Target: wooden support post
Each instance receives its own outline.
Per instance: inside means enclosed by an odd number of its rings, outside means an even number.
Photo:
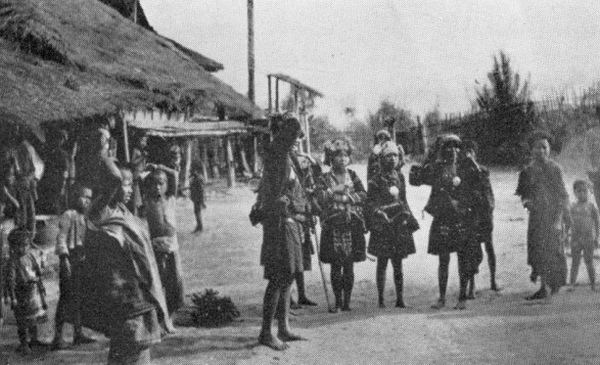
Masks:
[[[296,87],[294,87],[294,113],[298,114],[299,112],[298,95],[298,88]]]
[[[310,127],[307,115],[305,114],[307,113],[303,113],[302,116],[303,119],[304,117],[305,129],[306,137],[305,135],[306,143],[306,152],[309,156],[311,153],[311,146],[310,131]]]
[[[207,142],[206,141],[202,141],[200,145],[201,150],[202,168],[202,172],[205,183],[206,182],[208,181],[208,169],[209,163],[207,146]]]
[[[253,158],[253,174],[257,174],[259,170],[260,161],[260,157],[258,149],[258,135],[255,134],[253,137]]]
[[[267,76],[268,80],[268,112],[271,113],[272,111],[272,99],[271,80],[271,76]]]
[[[236,139],[236,142],[238,149],[239,147],[241,162],[244,169],[244,174],[248,177],[252,177],[252,173],[249,165],[247,161],[245,147],[242,139],[239,135]]]
[[[279,79],[277,78],[275,78],[275,112],[279,112]]]
[[[220,151],[219,147],[220,141],[213,140],[212,142],[211,140],[211,145],[213,149],[212,165],[213,179],[220,179],[220,162],[219,153]]]
[[[230,135],[225,137],[226,149],[226,158],[228,174],[227,179],[227,184],[229,188],[231,188],[235,187],[235,170],[233,154],[232,147],[231,139]]]
[[[192,158],[192,140],[188,138],[185,142],[185,161],[183,181],[183,187],[182,185],[181,190],[184,196],[189,197],[190,195],[190,190],[189,190],[191,178]]]
[[[127,122],[124,118],[122,122],[123,130],[124,148],[125,156],[125,160],[128,164],[130,161],[129,145],[128,130],[128,124]]]

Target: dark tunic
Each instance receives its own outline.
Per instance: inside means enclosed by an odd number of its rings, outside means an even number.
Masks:
[[[348,168],[349,186],[348,194],[354,202],[346,204],[334,203],[333,196],[326,190],[342,183],[338,181],[332,171],[330,171],[324,174],[319,186],[320,196],[320,205],[323,209],[321,216],[321,222],[322,226],[321,235],[321,244],[319,256],[321,261],[325,263],[339,263],[349,260],[356,262],[364,261],[366,258],[366,241],[364,235],[366,231],[365,221],[363,211],[363,206],[366,199],[366,192],[362,183],[355,172]],[[342,252],[337,248],[334,236],[336,230],[339,232],[349,233],[351,238],[351,249],[349,253]]]
[[[367,252],[379,258],[390,258],[397,257],[404,258],[416,252],[414,240],[412,234],[418,228],[418,224],[411,212],[406,199],[406,188],[404,175],[394,170],[377,174],[368,183],[367,201],[366,201],[369,226],[371,233]],[[383,211],[392,222],[386,222],[376,211]],[[397,197],[393,196],[389,189],[393,187],[397,187],[399,193]]]
[[[568,194],[566,190],[561,169],[559,165],[552,160],[545,163],[534,162],[520,172],[516,194],[524,201],[530,201],[531,205],[529,217],[527,241],[528,249],[528,263],[532,268],[532,277],[544,276],[548,285],[553,289],[557,289],[566,283],[566,261],[560,240],[563,215],[568,204]]]
[[[479,225],[475,207],[480,206],[482,197],[477,187],[481,185],[482,172],[469,160],[463,160],[458,163],[453,171],[449,165],[442,162],[434,162],[421,167],[413,167],[411,183],[415,185],[431,185],[431,193],[425,210],[433,216],[429,238],[428,253],[435,255],[448,254],[456,251],[461,257],[464,263],[468,263],[468,267],[463,267],[464,273],[473,274],[477,272],[478,266],[482,259],[481,247],[476,234]]]

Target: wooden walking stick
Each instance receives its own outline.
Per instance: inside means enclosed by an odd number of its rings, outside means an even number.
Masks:
[[[315,238],[315,242],[317,251],[317,255],[318,263],[322,280],[326,300],[328,309],[329,312],[333,312],[333,310],[330,303],[328,289],[327,290],[326,280],[323,268],[323,264],[319,257],[320,247],[319,237],[316,231],[316,224],[314,224],[311,230],[312,231],[314,232]],[[318,217],[314,217],[314,221],[318,221]]]

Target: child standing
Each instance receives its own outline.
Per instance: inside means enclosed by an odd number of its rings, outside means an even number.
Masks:
[[[162,165],[148,164],[151,172],[148,178],[148,192],[145,203],[150,235],[157,262],[162,284],[165,291],[168,311],[171,315],[184,304],[184,294],[180,259],[175,220],[176,204],[176,198],[178,190],[178,171]]]
[[[81,305],[81,274],[84,263],[84,251],[83,244],[87,227],[86,214],[91,202],[92,194],[91,188],[83,186],[77,186],[75,208],[65,211],[61,216],[59,223],[59,233],[57,239],[56,253],[59,257],[59,282],[60,294],[55,317],[55,336],[53,342],[53,349],[58,350],[66,349],[67,345],[63,337],[63,328],[66,321],[74,325],[74,336],[73,341],[74,345],[90,343],[95,341],[85,336],[82,332]]]
[[[203,228],[202,215],[202,210],[206,208],[205,199],[206,201],[205,184],[203,174],[200,166],[195,166],[193,172],[193,176],[190,187],[190,196],[192,201],[194,205],[194,210],[196,221],[196,227],[194,232],[202,232]]]
[[[593,260],[593,256],[594,248],[598,248],[598,239],[600,232],[600,219],[598,210],[595,205],[588,200],[588,185],[586,181],[582,180],[576,180],[573,187],[577,202],[571,204],[570,211],[572,221],[571,234],[571,246],[572,262],[570,276],[570,283],[573,288],[575,286],[582,253],[585,264],[587,268],[591,289],[595,291],[595,272]]]
[[[42,281],[40,268],[31,249],[32,233],[26,229],[21,227],[15,229],[9,234],[8,239],[11,253],[8,265],[8,294],[18,327],[18,334],[20,345],[16,352],[26,355],[31,354],[31,346],[45,345],[38,340],[37,324],[47,321],[47,306],[45,298],[45,289]]]

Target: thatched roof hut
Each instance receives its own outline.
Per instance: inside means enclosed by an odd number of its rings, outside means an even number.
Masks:
[[[254,118],[260,115],[260,109],[243,96],[205,70],[200,64],[168,40],[128,20],[114,9],[98,1],[82,0],[0,0],[0,105],[12,115],[35,126],[50,122],[84,120],[117,115],[122,110],[159,109],[164,112],[184,112],[190,114],[217,115],[217,111],[224,108],[226,115],[232,119]]]
[[[114,8],[124,17],[136,22],[139,25],[155,33],[156,32],[149,22],[141,5],[138,0],[98,0]],[[173,43],[173,45],[183,52],[203,67],[207,72],[215,72],[224,69],[224,65],[220,63],[192,50],[169,38],[163,37]]]

